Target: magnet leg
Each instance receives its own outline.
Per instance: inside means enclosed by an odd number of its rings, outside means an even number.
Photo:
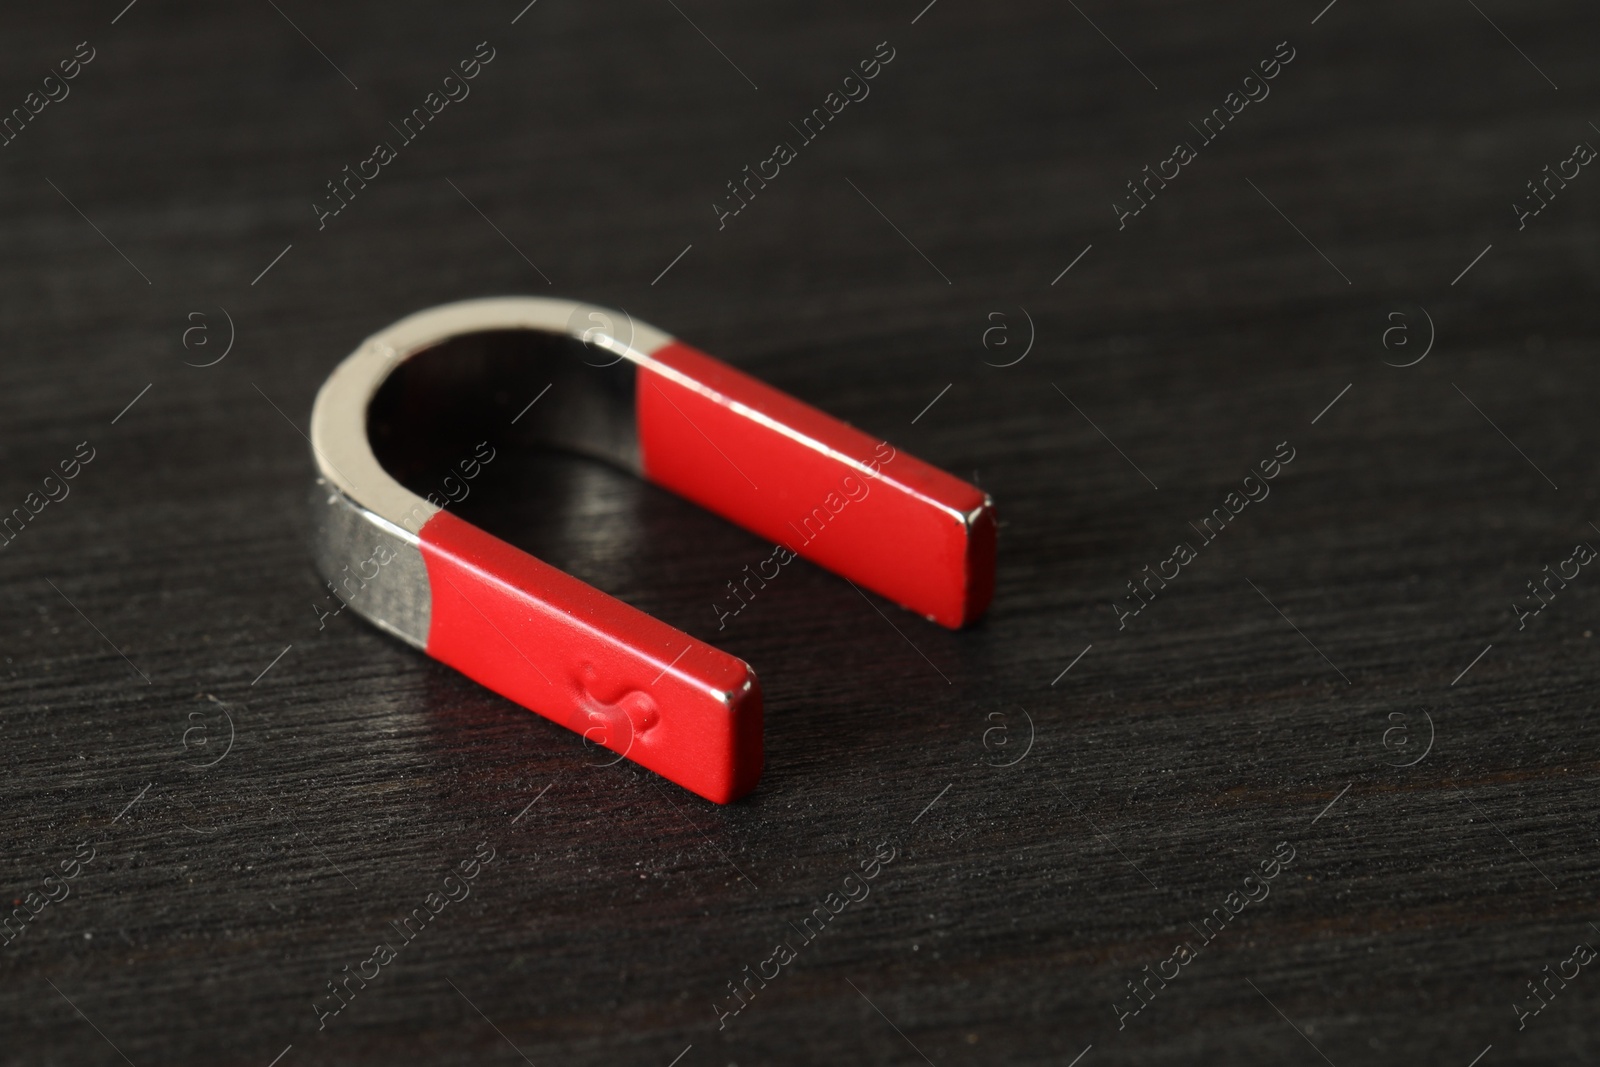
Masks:
[[[762,768],[762,694],[749,665],[598,590],[442,510],[423,527],[420,545],[433,601],[426,652],[502,695],[718,803],[729,803],[753,789]]]
[[[726,518],[947,627],[959,628],[980,618],[991,599],[994,581],[996,526],[992,502],[982,490],[868,435],[681,342],[672,342],[640,366],[635,395],[643,476]]]

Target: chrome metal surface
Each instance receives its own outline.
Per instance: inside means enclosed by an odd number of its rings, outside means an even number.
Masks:
[[[530,362],[522,372],[548,384],[550,394],[515,416],[513,436],[593,456],[638,474],[641,464],[633,411],[635,368],[673,338],[620,312],[571,301],[542,298],[492,298],[445,305],[411,315],[367,339],[335,369],[319,391],[312,414],[310,439],[318,474],[311,496],[314,558],[319,571],[350,609],[421,649],[427,644],[432,601],[417,534],[441,508],[403,485],[376,459],[369,436],[369,415],[379,391],[399,367],[421,355],[422,390],[490,390],[496,364]]]
[[[320,477],[311,491],[311,512],[314,526],[312,544],[316,566],[329,586],[329,594],[381,628],[419,648],[426,648],[432,606],[425,565],[415,536],[366,509]]]

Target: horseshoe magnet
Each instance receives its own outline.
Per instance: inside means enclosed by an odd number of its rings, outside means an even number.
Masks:
[[[406,488],[376,459],[368,431],[389,441],[425,434],[418,396],[475,400],[477,429],[494,424],[492,392],[507,376],[550,393],[512,420],[518,439],[599,458],[684,497],[780,546],[951,629],[976,621],[993,595],[996,528],[992,501],[981,489],[889,446],[625,314],[567,300],[498,297],[450,304],[411,315],[367,339],[335,369],[316,396],[310,435],[317,474],[312,500],[315,563],[344,603],[369,621],[502,695],[713,801],[727,804],[754,788],[763,762],[762,689],[749,665],[519,550]],[[426,354],[405,375],[390,378],[399,366]]]

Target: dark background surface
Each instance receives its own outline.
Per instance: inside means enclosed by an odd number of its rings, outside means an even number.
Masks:
[[[96,58],[0,155],[0,507],[12,509],[85,439],[95,460],[0,553],[4,896],[19,902],[84,841],[96,857],[0,954],[0,1060],[28,1064],[768,1064],[1581,1063],[1600,1057],[1600,977],[1586,968],[1519,1032],[1527,982],[1599,938],[1593,567],[1518,629],[1526,583],[1599,536],[1593,463],[1600,178],[1587,168],[1520,232],[1509,205],[1581,139],[1599,146],[1594,7],[1572,3],[976,4],[573,3],[414,6],[136,3],[10,6],[0,15],[0,106],[12,108],[85,38]],[[712,603],[771,546],[627,476],[574,458],[513,455],[487,468],[462,512],[497,533],[756,666],[767,694],[766,774],[752,797],[723,809],[605,754],[344,614],[319,630],[303,503],[312,468],[302,433],[319,382],[369,332],[437,302],[500,293],[548,293],[617,306],[990,490],[1003,516],[997,597],[981,625],[952,634],[798,562],[718,634]],[[320,233],[309,204],[484,39],[497,54],[473,85]],[[872,86],[721,232],[711,202],[883,40],[896,52]],[[496,853],[473,886],[319,1033],[312,1002],[482,841]],[[1111,203],[1285,39],[1297,58],[1152,204],[1119,232]],[[1110,605],[1282,441],[1296,459],[1126,630]],[[711,1004],[884,841],[897,858],[722,1031]],[[1294,863],[1123,1030],[1113,1006],[1282,842]]]

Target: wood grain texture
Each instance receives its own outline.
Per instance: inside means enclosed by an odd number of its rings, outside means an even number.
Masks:
[[[1510,205],[1580,140],[1599,145],[1594,9],[1580,4],[1139,4],[730,5],[213,5],[143,0],[134,5],[14,5],[0,16],[0,107],[13,108],[86,39],[94,60],[0,152],[0,508],[20,507],[84,440],[95,458],[0,551],[2,891],[19,908],[85,843],[95,857],[0,950],[0,1062],[24,1064],[980,1064],[1471,1064],[1592,1062],[1600,979],[1586,967],[1518,1030],[1527,982],[1600,938],[1595,641],[1600,576],[1587,566],[1521,629],[1511,604],[1600,524],[1594,477],[1599,177],[1585,167],[1520,231]],[[325,620],[306,545],[307,416],[319,382],[361,338],[409,312],[453,299],[543,292],[617,306],[992,492],[1003,519],[997,597],[979,627],[948,633],[798,561],[719,633],[712,604],[770,545],[607,467],[508,447],[459,510],[473,521],[757,667],[767,693],[767,772],[749,800],[720,809],[583,743],[346,615]],[[471,85],[320,231],[311,204],[485,40],[496,54]],[[1111,204],[1285,40],[1295,59],[1122,230]],[[886,40],[895,58],[720,231],[713,203]],[[317,1003],[484,841],[496,858],[319,1031]],[[1136,1015],[1127,985],[1165,961],[1285,841],[1295,858]],[[1295,458],[1209,545],[1192,529],[1284,441]],[[896,855],[813,942],[795,928],[885,842]],[[1112,605],[1187,540],[1197,556],[1123,629]],[[724,1028],[714,1007],[786,937],[801,950]],[[486,396],[480,436],[498,439],[526,396]]]

